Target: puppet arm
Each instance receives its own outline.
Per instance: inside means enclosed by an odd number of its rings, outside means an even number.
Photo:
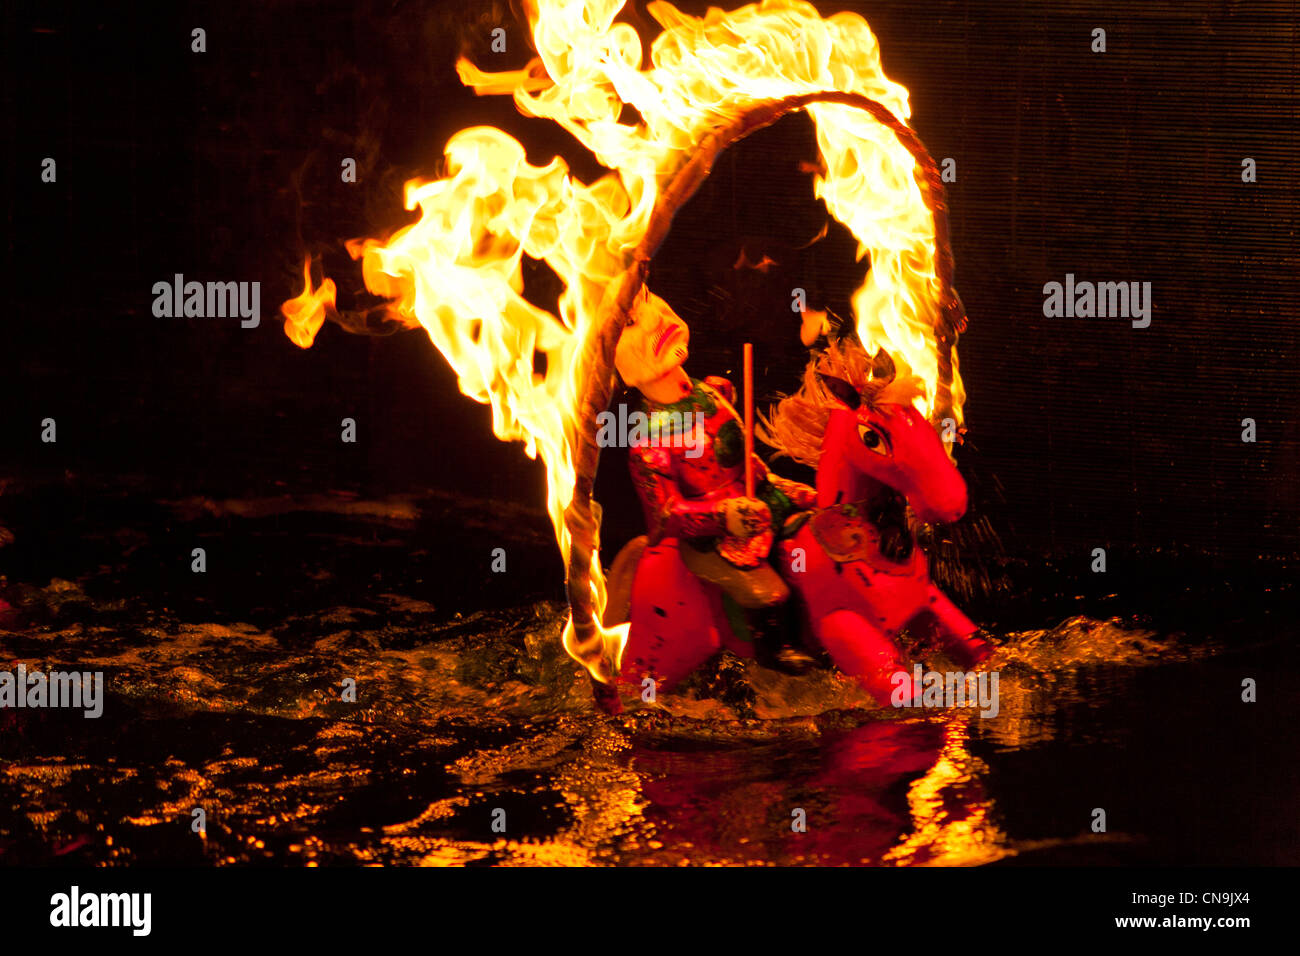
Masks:
[[[632,477],[642,501],[649,525],[648,531],[649,543],[654,544],[667,537],[690,538],[726,535],[724,500],[688,499],[683,496],[673,473],[670,449],[659,447],[633,448],[629,455]]]
[[[769,470],[764,466],[768,482],[788,497],[797,509],[804,510],[816,507],[817,497],[816,489],[802,483],[785,478]]]

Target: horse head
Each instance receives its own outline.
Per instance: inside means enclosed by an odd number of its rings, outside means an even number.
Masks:
[[[843,379],[822,375],[823,385],[836,402],[830,411],[822,444],[823,457],[819,471],[835,462],[883,484],[903,495],[918,518],[925,523],[957,521],[966,511],[967,487],[932,425],[910,404],[866,400],[862,392]]]
[[[891,359],[882,351],[873,356],[854,340],[839,340],[812,358],[805,370],[801,389],[782,400],[760,426],[760,436],[782,453],[817,469],[818,506],[880,498],[882,486],[905,498],[918,518],[925,523],[955,521],[964,514],[968,500],[965,483],[932,425],[913,405],[920,393],[920,382],[908,375],[898,375]]]

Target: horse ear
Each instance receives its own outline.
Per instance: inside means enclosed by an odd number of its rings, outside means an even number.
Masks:
[[[861,404],[861,394],[848,382],[839,378],[819,373],[819,378],[823,386],[836,398],[852,410],[856,410]]]

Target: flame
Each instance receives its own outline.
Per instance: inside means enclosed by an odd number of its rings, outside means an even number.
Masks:
[[[715,8],[699,19],[658,0],[647,9],[664,30],[653,40],[646,69],[641,40],[631,24],[615,22],[623,0],[528,0],[527,11],[537,56],[525,69],[489,75],[463,59],[456,66],[461,79],[481,95],[510,93],[521,113],[559,123],[612,172],[589,185],[574,178],[562,158],[534,167],[519,142],[499,129],[478,126],[457,132],[445,146],[445,174],[434,182],[408,181],[404,203],[419,219],[387,238],[348,242],[370,292],[389,298],[389,316],[410,327],[423,327],[456,372],[461,393],[492,408],[493,431],[501,441],[522,440],[530,457],[540,455],[547,471],[547,506],[561,550],[568,558],[571,539],[563,517],[575,487],[574,437],[587,424],[579,421],[582,346],[606,292],[630,264],[632,252],[647,233],[662,189],[720,125],[764,101],[829,90],[863,94],[881,103],[904,123],[910,115],[907,90],[883,75],[878,44],[863,17],[846,12],[823,19],[811,4],[795,0],[766,0],[727,13]],[[915,160],[893,133],[859,108],[818,102],[809,106],[822,159],[814,182],[816,194],[858,240],[858,259],[869,255],[871,268],[852,299],[859,336],[869,349],[885,348],[902,372],[910,371],[926,384],[917,408],[934,416],[940,375],[935,326],[939,312],[934,223],[915,175]],[[314,288],[307,263],[303,293],[283,305],[288,336],[307,348],[333,308],[335,289],[330,279]],[[522,297],[524,256],[547,263],[566,287],[553,315]],[[603,663],[584,662],[599,680],[617,672],[627,630],[602,627]],[[598,551],[591,562],[592,600],[598,620],[606,601]],[[961,384],[954,371],[951,406],[960,424]],[[620,121],[626,105],[640,112],[637,122]],[[578,659],[570,620],[564,645]]]
[[[332,313],[336,296],[336,287],[334,281],[326,277],[319,288],[313,289],[311,274],[311,263],[309,258],[304,264],[304,292],[294,299],[284,303],[280,309],[285,319],[285,333],[298,346],[305,349],[312,345],[327,313]]]

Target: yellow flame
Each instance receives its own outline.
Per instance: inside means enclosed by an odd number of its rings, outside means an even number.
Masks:
[[[823,19],[811,4],[795,0],[766,0],[727,13],[715,8],[699,19],[658,0],[647,8],[664,29],[652,42],[647,69],[640,39],[631,24],[615,22],[623,0],[530,0],[527,11],[538,56],[526,69],[489,75],[461,59],[459,77],[480,94],[511,93],[520,112],[559,123],[612,172],[589,186],[572,177],[563,159],[534,167],[516,139],[493,127],[458,131],[446,145],[445,176],[433,182],[409,181],[405,208],[420,211],[419,220],[386,239],[349,242],[369,291],[389,298],[394,319],[423,327],[457,373],[461,392],[492,407],[494,432],[500,440],[522,440],[530,457],[540,455],[547,469],[547,508],[566,560],[570,542],[563,516],[576,484],[571,438],[579,427],[580,348],[608,286],[629,266],[631,252],[646,234],[659,192],[715,128],[762,101],[827,90],[861,93],[883,104],[904,122],[910,115],[907,89],[883,76],[877,40],[862,17],[846,12]],[[838,104],[810,105],[825,172],[814,180],[816,193],[855,236],[871,267],[853,298],[858,332],[868,349],[886,348],[901,371],[918,375],[927,388],[917,408],[933,415],[940,369],[934,326],[939,313],[933,220],[915,178],[914,159],[892,132],[858,109]],[[335,298],[331,280],[314,289],[307,269],[303,293],[283,306],[288,336],[301,347],[310,346]],[[565,285],[554,315],[522,297],[522,257],[545,262]],[[627,631],[624,626],[602,630],[607,664],[616,670]],[[605,606],[605,586],[597,554],[590,573],[597,618]],[[961,383],[953,376],[954,413],[960,422]],[[636,122],[619,121],[628,104],[641,114]],[[598,678],[611,675],[587,663]]]
[[[284,303],[281,308],[285,321],[285,333],[298,346],[305,349],[312,345],[328,311],[333,309],[336,293],[335,283],[326,277],[319,288],[313,289],[310,267],[311,263],[308,259],[304,264],[304,292],[294,299]]]

